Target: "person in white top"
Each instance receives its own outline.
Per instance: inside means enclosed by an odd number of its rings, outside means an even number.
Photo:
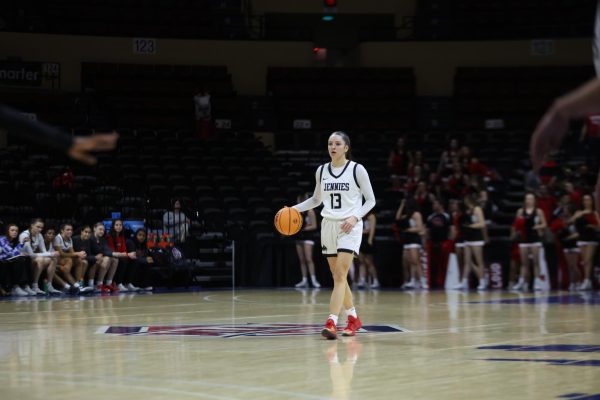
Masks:
[[[38,281],[43,271],[46,271],[48,286],[48,294],[58,295],[63,294],[52,286],[52,282],[56,269],[59,253],[51,250],[47,250],[41,232],[44,227],[43,219],[37,218],[31,220],[29,229],[22,232],[19,236],[19,242],[24,244],[23,250],[23,254],[31,257],[33,264],[33,279],[31,288],[38,294],[45,293],[39,289]]]
[[[334,282],[334,287],[330,302],[330,315],[321,334],[328,339],[337,339],[337,317],[343,305],[348,317],[347,325],[341,334],[345,336],[353,336],[362,325],[353,304],[352,293],[347,281],[347,276],[354,256],[358,255],[362,237],[362,219],[375,205],[375,198],[367,171],[363,166],[350,160],[350,139],[346,133],[338,131],[332,133],[328,140],[328,150],[332,161],[319,167],[315,174],[316,184],[314,194],[309,199],[292,207],[302,213],[323,204],[321,234],[322,252],[327,258]],[[363,195],[366,201],[363,205]]]

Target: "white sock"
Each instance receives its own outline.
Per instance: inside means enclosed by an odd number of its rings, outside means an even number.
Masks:
[[[39,288],[38,283],[33,283],[31,286],[33,290],[37,289]]]
[[[112,280],[106,280],[106,285],[109,286],[112,284]]]
[[[352,307],[352,308],[346,310],[346,314],[349,316],[354,316],[352,317],[357,318],[357,314],[355,308],[356,307]]]
[[[89,279],[88,282],[88,286],[93,287],[94,285],[94,281],[93,279]]]
[[[78,282],[77,282],[73,284],[74,287],[79,288],[80,286]]]
[[[71,284],[65,283],[64,289],[67,290],[69,290],[71,286],[69,285]]]
[[[329,314],[328,320],[329,319],[333,320],[334,324],[337,325],[338,321],[338,316],[333,314]]]
[[[315,275],[311,275],[311,279],[314,283],[315,281],[316,283],[317,279]]]

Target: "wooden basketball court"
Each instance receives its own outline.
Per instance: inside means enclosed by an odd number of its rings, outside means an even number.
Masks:
[[[125,295],[103,297],[0,301],[0,392],[3,399],[215,399],[508,399],[600,398],[600,293],[573,294],[559,291],[548,294],[493,292],[482,293],[436,292],[364,291],[355,293],[356,306],[367,330],[354,337],[328,342],[317,333],[327,314],[330,290],[247,290]]]

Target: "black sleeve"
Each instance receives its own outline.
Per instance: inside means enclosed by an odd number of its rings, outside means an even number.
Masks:
[[[70,133],[66,132],[42,122],[31,120],[24,116],[19,111],[0,104],[0,127],[5,128],[9,134],[22,137],[29,141],[60,150],[67,151],[72,145],[73,139]]]
[[[126,242],[126,246],[127,252],[135,252],[136,250],[134,242],[130,239],[127,239]]]

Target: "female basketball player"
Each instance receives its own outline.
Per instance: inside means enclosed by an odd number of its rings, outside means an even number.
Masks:
[[[582,261],[584,268],[584,278],[583,282],[578,290],[592,290],[591,277],[592,267],[595,253],[598,246],[598,231],[600,223],[600,218],[597,211],[595,211],[593,197],[589,194],[585,194],[582,198],[582,209],[577,211],[573,216],[572,220],[575,222],[575,226],[579,235],[577,245],[581,252]]]
[[[303,214],[303,220],[302,231],[297,235],[296,248],[301,268],[302,277],[302,281],[295,285],[296,288],[304,288],[308,287],[308,273],[310,273],[311,281],[314,288],[320,288],[321,286],[316,277],[314,264],[313,260],[314,234],[317,228],[316,213],[311,209],[304,213]],[[299,203],[309,198],[309,194],[302,196],[298,196],[297,200]]]
[[[338,315],[343,305],[348,316],[347,326],[341,333],[345,336],[353,336],[362,325],[353,304],[352,294],[347,281],[348,272],[354,258],[359,252],[362,235],[362,219],[375,204],[375,198],[367,171],[363,166],[350,160],[350,138],[343,132],[338,131],[331,134],[328,140],[328,151],[332,161],[319,167],[315,173],[316,184],[313,196],[305,201],[293,207],[302,213],[323,204],[321,235],[322,252],[327,258],[334,282],[334,286],[330,302],[330,315],[321,334],[328,339],[336,339]],[[362,204],[363,195],[366,201]]]
[[[518,210],[516,215],[516,219],[523,219],[523,232],[519,238],[519,248],[521,256],[521,271],[518,283],[511,288],[514,290],[527,290],[529,278],[529,257],[531,256],[533,263],[535,276],[539,277],[540,251],[542,247],[541,238],[543,230],[546,228],[546,220],[543,211],[536,206],[536,199],[534,194],[529,193],[525,195],[523,207]],[[533,289],[540,289],[535,287]]]

